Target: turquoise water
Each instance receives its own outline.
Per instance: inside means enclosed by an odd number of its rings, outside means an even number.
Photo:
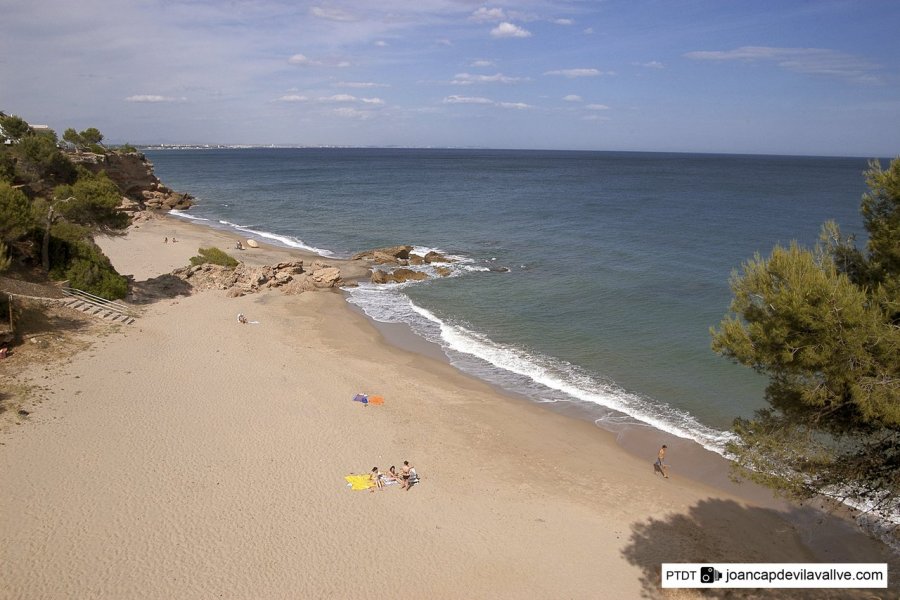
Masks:
[[[720,451],[730,421],[763,406],[764,379],[711,353],[709,331],[725,314],[730,298],[728,276],[746,259],[794,239],[808,245],[815,243],[822,221],[835,218],[847,233],[863,234],[859,209],[866,159],[632,153],[381,149],[223,149],[148,151],[158,176],[170,187],[196,195],[198,203],[183,216],[211,226],[243,229],[248,235],[341,258],[367,248],[407,243],[457,256],[453,277],[400,286],[363,286],[349,291],[348,299],[378,321],[407,323],[419,334],[442,345],[454,365],[540,402],[573,402],[589,409],[599,420],[644,422]]]

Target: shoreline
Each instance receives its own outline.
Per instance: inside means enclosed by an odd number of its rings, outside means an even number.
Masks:
[[[664,431],[630,417],[636,422],[613,425],[600,422],[592,415],[594,407],[574,402],[539,403],[526,396],[457,368],[439,345],[420,336],[405,323],[384,323],[371,318],[359,307],[347,301],[348,293],[338,289],[347,310],[358,315],[377,331],[386,343],[396,348],[442,362],[462,376],[484,385],[511,400],[557,414],[573,421],[590,424],[598,434],[607,438],[634,459],[652,465],[657,448],[664,443],[669,447],[669,461],[676,457],[680,468],[673,470],[670,463],[670,473],[735,496],[756,505],[791,515],[793,524],[807,529],[809,547],[817,551],[821,559],[836,549],[829,546],[819,551],[819,545],[834,537],[833,528],[844,534],[864,533],[853,520],[849,509],[837,508],[831,510],[807,506],[800,508],[794,502],[776,497],[770,489],[750,481],[735,482],[729,477],[730,467],[728,459],[716,452],[703,447],[699,442]],[[245,240],[240,231],[228,226],[162,213],[154,218],[184,226],[182,236],[193,240],[192,234],[184,234],[193,231],[203,239],[208,231],[216,233],[214,239],[225,243],[224,249],[255,266],[295,258],[326,261],[339,264],[345,270],[352,260],[322,256],[308,249],[283,246],[257,235],[258,249],[233,252],[234,242]],[[352,277],[358,278],[362,275],[358,269],[351,269]],[[809,527],[810,524],[828,522],[827,527]]]
[[[667,597],[658,587],[660,562],[893,562],[880,543],[825,523],[791,524],[803,512],[796,508],[778,510],[681,475],[674,450],[670,481],[653,476],[650,456],[635,457],[593,423],[518,398],[456,369],[445,359],[396,344],[400,331],[388,334],[335,293],[310,292],[290,297],[273,291],[234,298],[208,291],[165,297],[145,306],[137,323],[94,340],[94,346],[56,366],[46,375],[38,365],[21,376],[47,386],[47,398],[24,423],[0,436],[0,468],[7,484],[0,496],[0,579],[8,582],[0,597],[62,596],[125,597],[381,597],[385,592],[370,585],[399,570],[416,574],[416,594],[437,598],[482,597]],[[234,237],[196,223],[144,221],[122,238],[106,238],[100,243],[119,271],[143,282],[185,265],[201,244],[233,248]],[[341,477],[378,466],[383,470],[406,459],[416,466],[423,481],[411,491],[350,492]],[[273,263],[285,256],[343,262],[263,245],[240,253],[240,259]],[[364,407],[350,400],[359,391],[384,395],[386,405]],[[240,325],[233,316],[240,311],[259,325]],[[179,242],[164,244],[161,237],[174,228]],[[645,444],[624,433],[624,443]],[[855,597],[844,593],[817,597]]]

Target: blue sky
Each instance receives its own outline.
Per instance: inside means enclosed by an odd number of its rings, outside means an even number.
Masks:
[[[900,1],[577,1],[473,2],[466,0],[347,0],[322,2],[185,0],[0,0],[0,109],[55,129],[99,127],[109,142],[415,146],[675,151],[873,156],[891,157],[900,153]]]

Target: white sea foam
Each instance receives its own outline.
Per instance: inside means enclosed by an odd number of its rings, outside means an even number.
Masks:
[[[252,234],[259,237],[274,241],[284,246],[303,250],[313,252],[319,255],[329,257],[334,256],[333,251],[318,248],[308,245],[298,238],[291,236],[281,235],[265,231],[256,230],[250,227],[237,224],[224,220],[219,220],[218,223],[242,232]]]
[[[169,214],[182,219],[197,221],[209,221],[209,219],[200,217],[181,211],[175,209],[169,210]]]
[[[405,322],[419,335],[441,346],[453,364],[466,371],[492,381],[511,390],[524,393],[538,402],[553,402],[577,400],[616,411],[605,422],[621,421],[622,415],[679,437],[694,440],[706,448],[724,455],[725,443],[733,436],[729,433],[706,427],[689,414],[621,389],[612,382],[599,379],[568,363],[495,342],[483,335],[458,324],[447,323],[428,310],[416,305],[397,287],[363,285],[350,290],[349,300],[378,322]]]

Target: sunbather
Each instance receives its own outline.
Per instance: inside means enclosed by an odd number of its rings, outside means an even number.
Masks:
[[[384,474],[379,471],[377,466],[372,468],[370,475],[374,484],[377,489],[382,489],[384,486]]]

